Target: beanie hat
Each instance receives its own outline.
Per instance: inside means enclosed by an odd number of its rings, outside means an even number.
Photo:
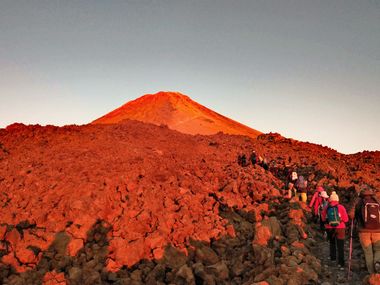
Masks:
[[[334,201],[339,202],[339,196],[335,193],[337,192],[333,191],[332,192],[330,196],[330,200],[331,202]]]
[[[323,198],[329,198],[329,197],[326,191],[321,191],[320,196]]]

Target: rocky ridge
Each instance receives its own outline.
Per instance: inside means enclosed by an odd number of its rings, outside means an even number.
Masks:
[[[27,126],[16,124],[0,130],[0,279],[5,284],[253,284],[316,284],[322,279],[323,265],[320,260],[312,251],[317,242],[318,234],[309,223],[310,213],[308,208],[296,201],[285,201],[283,192],[285,176],[290,168],[307,177],[311,186],[322,185],[329,191],[336,190],[347,204],[360,185],[367,184],[380,190],[380,152],[367,152],[346,156],[328,148],[284,138],[277,134],[260,135],[255,141],[246,137],[220,134],[209,136],[192,136],[173,131],[164,126],[156,126],[134,121],[126,121],[116,125],[97,125],[56,127]],[[259,166],[240,167],[235,159],[239,153],[249,154],[253,149],[273,162],[268,172]]]

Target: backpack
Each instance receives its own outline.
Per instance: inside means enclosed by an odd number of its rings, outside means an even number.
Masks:
[[[297,188],[302,189],[306,189],[307,187],[307,182],[304,178],[303,176],[300,176],[297,182]]]
[[[326,220],[329,225],[333,227],[337,227],[340,223],[340,217],[338,207],[338,205],[334,205],[336,206],[328,206],[327,211]]]
[[[379,203],[375,198],[371,197],[364,197],[362,201],[362,216],[364,224],[363,225],[365,229],[380,229],[380,207]]]

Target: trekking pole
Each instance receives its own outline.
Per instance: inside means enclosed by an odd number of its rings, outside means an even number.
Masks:
[[[349,253],[349,257],[348,272],[348,280],[350,280],[351,274],[351,262],[352,258],[353,242],[353,232],[354,220],[353,218],[351,222],[350,237]]]

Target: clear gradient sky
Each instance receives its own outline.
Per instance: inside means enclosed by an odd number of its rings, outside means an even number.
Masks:
[[[146,93],[155,93],[161,90],[180,91],[194,100],[218,112],[263,132],[278,132],[287,137],[326,145],[346,154],[364,150],[380,150],[380,0],[277,0],[196,0],[96,0],[90,1],[26,0],[0,0],[0,128],[15,122],[62,125],[88,123],[121,105]]]

